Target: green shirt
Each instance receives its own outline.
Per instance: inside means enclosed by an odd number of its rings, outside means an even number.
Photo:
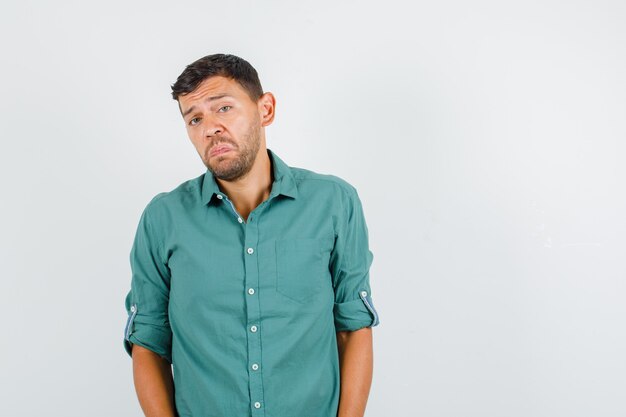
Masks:
[[[340,374],[336,331],[350,331],[378,325],[379,317],[372,303],[369,276],[373,255],[368,246],[368,232],[360,200],[354,187],[339,177],[288,166],[268,148],[274,179],[269,197],[252,211],[245,222],[228,197],[218,186],[210,170],[170,191],[157,194],[146,206],[141,216],[130,255],[132,273],[131,288],[125,300],[128,318],[124,332],[124,346],[130,356],[132,343],[140,345],[160,355],[173,365],[176,409],[181,417],[335,417],[337,412],[340,390]]]

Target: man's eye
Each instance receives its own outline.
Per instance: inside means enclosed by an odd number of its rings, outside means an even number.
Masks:
[[[189,124],[193,126],[193,125],[197,124],[197,121],[199,121],[199,118],[194,118],[190,120]]]
[[[231,106],[224,106],[219,109],[220,110],[227,108],[229,109],[233,107]]]

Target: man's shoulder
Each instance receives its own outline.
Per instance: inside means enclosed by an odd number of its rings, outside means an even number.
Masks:
[[[185,181],[170,190],[160,192],[153,196],[147,205],[146,210],[156,210],[175,207],[190,202],[199,200],[201,197],[201,192],[202,182],[205,174],[202,174],[197,177]]]
[[[330,191],[334,191],[338,190],[349,195],[356,193],[356,189],[352,184],[342,177],[332,174],[326,173],[322,173],[309,169],[298,167],[290,167],[291,172],[295,180],[298,187],[322,187]]]

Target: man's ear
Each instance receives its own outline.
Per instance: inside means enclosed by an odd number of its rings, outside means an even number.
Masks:
[[[276,101],[274,95],[270,92],[266,92],[261,96],[257,102],[259,113],[261,117],[261,126],[264,127],[269,125],[273,122],[275,114],[275,109]]]

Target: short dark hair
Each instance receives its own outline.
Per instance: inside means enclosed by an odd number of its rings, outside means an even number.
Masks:
[[[188,65],[185,69],[178,77],[175,83],[171,86],[173,99],[178,101],[178,97],[189,93],[196,89],[199,84],[208,78],[214,76],[223,76],[237,81],[247,93],[250,98],[255,102],[263,95],[263,90],[257,72],[249,62],[237,56],[229,54],[212,54],[199,59]]]

